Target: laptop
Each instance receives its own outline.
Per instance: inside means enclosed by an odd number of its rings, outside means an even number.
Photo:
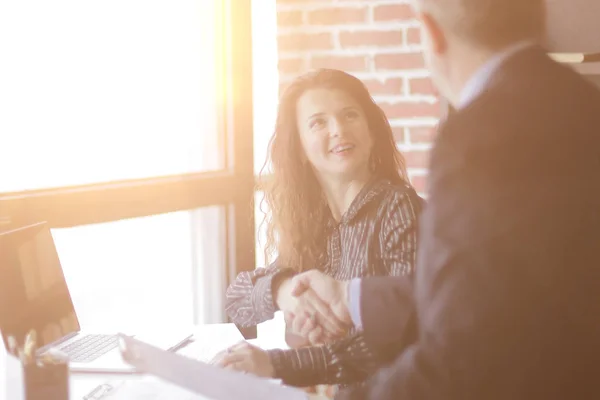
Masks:
[[[118,349],[117,332],[82,332],[79,322],[57,253],[52,235],[46,223],[43,222],[0,233],[0,328],[5,349],[8,348],[7,338],[12,335],[21,345],[28,330],[35,329],[37,334],[38,354],[42,354],[52,348],[60,350],[69,356],[70,369],[75,372],[106,373],[135,373],[134,368],[123,361]],[[150,342],[164,350],[174,351],[188,342],[193,337],[192,329],[157,335]],[[131,338],[137,335],[126,332]]]

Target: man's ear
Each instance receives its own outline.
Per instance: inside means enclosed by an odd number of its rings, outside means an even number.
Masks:
[[[431,14],[424,12],[416,12],[416,18],[420,21],[425,40],[428,40],[430,49],[433,54],[438,55],[445,53],[447,51],[448,43],[445,34],[441,28],[440,24],[433,18]]]

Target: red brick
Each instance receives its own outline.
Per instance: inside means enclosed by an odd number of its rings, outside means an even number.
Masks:
[[[413,175],[410,179],[413,186],[415,190],[419,193],[425,193],[427,188],[427,175]]]
[[[402,36],[400,32],[396,30],[394,31],[346,31],[340,33],[340,43],[343,48],[367,46],[396,46],[402,44]]]
[[[401,127],[392,127],[393,136],[396,143],[404,143],[405,141],[405,128]]]
[[[398,20],[403,21],[410,20],[414,18],[414,14],[412,8],[409,4],[391,4],[387,5],[382,5],[374,7],[374,21],[385,21]]]
[[[278,48],[279,52],[292,51],[323,50],[332,49],[333,47],[332,37],[330,33],[317,33],[315,34],[286,34],[278,36]]]
[[[398,70],[421,69],[425,67],[424,60],[421,53],[395,53],[391,54],[380,54],[375,56],[375,68],[379,70]]]
[[[389,119],[400,118],[414,118],[431,117],[438,118],[440,113],[440,107],[438,103],[416,102],[401,102],[393,104],[385,103],[380,105]]]
[[[291,26],[298,26],[302,24],[302,11],[278,11],[277,14],[277,22],[278,26],[282,26],[286,27]]]
[[[371,95],[398,95],[402,93],[403,82],[401,78],[390,78],[382,82],[374,79],[370,80],[363,80],[367,87]]]
[[[433,95],[437,95],[437,91],[432,82],[430,78],[413,78],[409,80],[409,89],[411,94]]]
[[[302,58],[299,58],[280,58],[278,62],[278,69],[280,73],[285,74],[297,74],[304,69],[304,63]]]
[[[338,69],[346,71],[362,71],[366,70],[367,66],[367,58],[364,56],[321,56],[317,57],[313,57],[311,60],[311,68],[329,68]]]
[[[434,141],[437,134],[437,127],[410,127],[408,130],[407,135],[410,139],[411,144],[427,143],[431,143]]]
[[[406,43],[409,45],[420,45],[421,43],[421,31],[419,28],[413,27],[408,27],[406,33]]]
[[[405,159],[407,168],[428,168],[429,164],[429,158],[430,152],[427,150],[415,150],[411,151],[406,151],[402,152]]]
[[[308,25],[333,25],[349,23],[357,23],[366,22],[367,18],[367,7],[362,7],[358,8],[354,7],[334,7],[330,8],[317,9],[308,13]]]

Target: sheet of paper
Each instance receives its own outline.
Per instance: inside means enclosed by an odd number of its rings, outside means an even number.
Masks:
[[[240,399],[253,400],[307,400],[307,393],[295,388],[283,386],[252,375],[223,369],[176,354],[166,352],[154,347],[126,336],[122,336],[121,340],[125,350],[124,359],[140,370],[150,374],[212,400],[236,400]]]
[[[234,324],[230,323],[212,324],[202,325],[195,328],[193,342],[180,350],[177,353],[193,359],[208,362],[213,359],[216,354],[237,343],[245,339]]]
[[[149,376],[139,380],[135,380],[118,382],[111,382],[111,386],[100,399],[105,400],[198,400],[211,400],[203,396],[193,393],[185,389],[152,376]]]

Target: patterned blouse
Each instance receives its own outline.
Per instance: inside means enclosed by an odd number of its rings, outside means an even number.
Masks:
[[[393,184],[386,180],[374,180],[361,190],[339,222],[330,222],[331,230],[327,240],[327,252],[324,263],[319,269],[338,280],[349,280],[353,278],[381,275],[413,276],[416,254],[418,219],[423,201],[410,186],[402,184]],[[352,384],[362,382],[383,363],[367,348],[362,333],[352,329],[346,337],[327,344],[287,350],[269,350],[270,355],[277,378],[289,385],[304,387],[321,384]],[[268,267],[240,273],[226,292],[226,309],[233,322],[244,327],[252,326],[273,318],[277,309],[271,288],[273,278],[284,270],[275,263]]]

